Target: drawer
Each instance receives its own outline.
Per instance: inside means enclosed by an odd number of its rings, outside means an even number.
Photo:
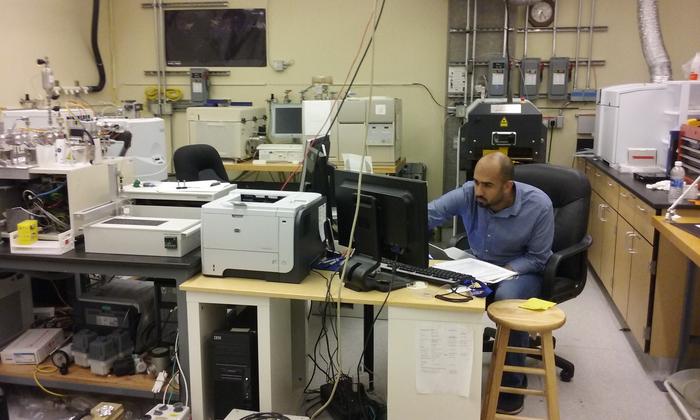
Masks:
[[[631,192],[620,185],[618,195],[618,212],[627,222],[631,224],[637,211],[636,207],[636,203],[637,199]]]
[[[635,197],[634,210],[634,216],[632,220],[632,225],[649,243],[653,243],[654,232],[654,228],[651,221],[651,217],[655,215],[655,210],[641,200]]]
[[[586,165],[585,172],[586,176],[588,179],[592,190],[597,192],[597,187],[596,189],[597,184],[596,179],[601,176],[599,174],[596,176],[597,171],[594,166],[588,163]]]
[[[618,208],[619,197],[620,187],[618,183],[607,175],[601,174],[601,176],[597,177],[599,190],[599,193],[604,200],[614,209],[617,210]]]

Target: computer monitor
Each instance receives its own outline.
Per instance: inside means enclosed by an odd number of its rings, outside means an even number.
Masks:
[[[269,137],[272,142],[283,143],[291,143],[296,139],[300,139],[303,137],[302,124],[302,108],[301,104],[290,104],[292,103],[279,104],[271,103],[270,128]]]
[[[385,258],[420,267],[428,267],[427,191],[426,183],[422,181],[381,175],[363,174],[360,195],[361,203],[355,233],[355,251],[374,258]],[[339,243],[348,247],[358,191],[358,172],[336,170],[334,178],[335,201],[337,208]]]
[[[327,202],[331,202],[333,183],[331,179],[334,167],[329,163],[330,141],[328,135],[308,140],[306,146],[301,177],[300,187],[300,191],[315,192],[319,193],[327,197]]]

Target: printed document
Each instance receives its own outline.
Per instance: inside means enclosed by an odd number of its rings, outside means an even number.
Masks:
[[[469,397],[473,358],[474,336],[473,330],[467,325],[445,322],[419,322],[416,327],[416,392],[422,394],[450,394]]]

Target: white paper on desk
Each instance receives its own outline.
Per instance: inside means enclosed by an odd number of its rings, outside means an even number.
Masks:
[[[442,322],[420,322],[416,327],[416,392],[420,394],[450,394],[469,397],[473,358],[474,336],[473,331],[468,326],[456,323]]]
[[[459,260],[440,262],[433,267],[453,271],[460,273],[471,275],[478,280],[492,284],[514,277],[517,273],[499,266],[474,258],[468,258]]]

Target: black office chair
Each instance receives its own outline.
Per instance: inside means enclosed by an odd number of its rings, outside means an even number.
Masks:
[[[553,204],[555,226],[552,250],[553,254],[549,259],[544,270],[541,298],[558,303],[571,299],[579,295],[585,286],[587,275],[587,251],[593,239],[587,234],[588,214],[591,190],[588,179],[578,171],[567,167],[545,164],[524,164],[515,166],[515,180],[537,187],[548,195]],[[568,382],[574,377],[574,364],[561,357],[555,356],[556,366],[562,369],[560,376],[563,381]],[[465,235],[456,238],[455,245],[463,249],[469,248]],[[486,335],[493,339],[496,331],[488,327]],[[491,351],[493,342],[486,342],[483,351]],[[539,346],[538,340],[531,340],[531,347]],[[534,354],[528,357],[540,358]]]
[[[184,181],[213,180],[223,182],[228,182],[228,178],[221,157],[215,148],[206,144],[194,144],[180,147],[175,152],[173,158],[174,167],[177,180]]]

